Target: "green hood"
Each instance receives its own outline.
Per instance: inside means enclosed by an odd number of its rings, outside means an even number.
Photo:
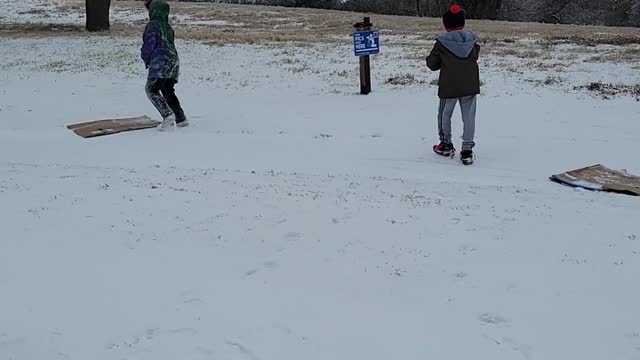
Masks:
[[[166,47],[171,51],[176,52],[174,42],[174,33],[169,22],[170,5],[164,0],[152,0],[149,6],[149,15],[151,22],[158,22],[160,26],[162,40]]]
[[[149,6],[149,14],[150,20],[156,20],[168,24],[169,20],[170,7],[168,3],[164,0],[152,0]]]

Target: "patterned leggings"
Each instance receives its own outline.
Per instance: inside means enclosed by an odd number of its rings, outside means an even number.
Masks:
[[[174,87],[177,81],[170,79],[148,79],[146,86],[146,92],[149,99],[159,112],[163,119],[173,114],[176,116],[176,122],[181,122],[187,119],[175,93]]]

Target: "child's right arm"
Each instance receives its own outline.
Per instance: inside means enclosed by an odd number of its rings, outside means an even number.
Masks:
[[[437,48],[437,43],[436,43],[433,48],[431,52],[426,59],[427,66],[433,71],[435,71],[440,70],[441,66],[441,58],[439,52]]]

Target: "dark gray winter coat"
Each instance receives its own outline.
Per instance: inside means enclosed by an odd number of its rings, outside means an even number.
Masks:
[[[434,46],[426,61],[429,68],[434,71],[440,70],[438,96],[441,98],[456,98],[475,95],[480,93],[480,89],[479,68],[477,62],[480,50],[477,36],[469,31],[459,30],[447,33],[438,37]]]

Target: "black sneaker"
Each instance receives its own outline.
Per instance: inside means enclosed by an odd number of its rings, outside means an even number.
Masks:
[[[460,154],[460,158],[463,164],[465,165],[469,165],[473,164],[474,160],[474,155],[472,150],[462,150]]]
[[[453,145],[454,144],[441,142],[440,144],[436,145],[433,146],[433,151],[441,156],[452,157],[455,155],[455,149]]]

